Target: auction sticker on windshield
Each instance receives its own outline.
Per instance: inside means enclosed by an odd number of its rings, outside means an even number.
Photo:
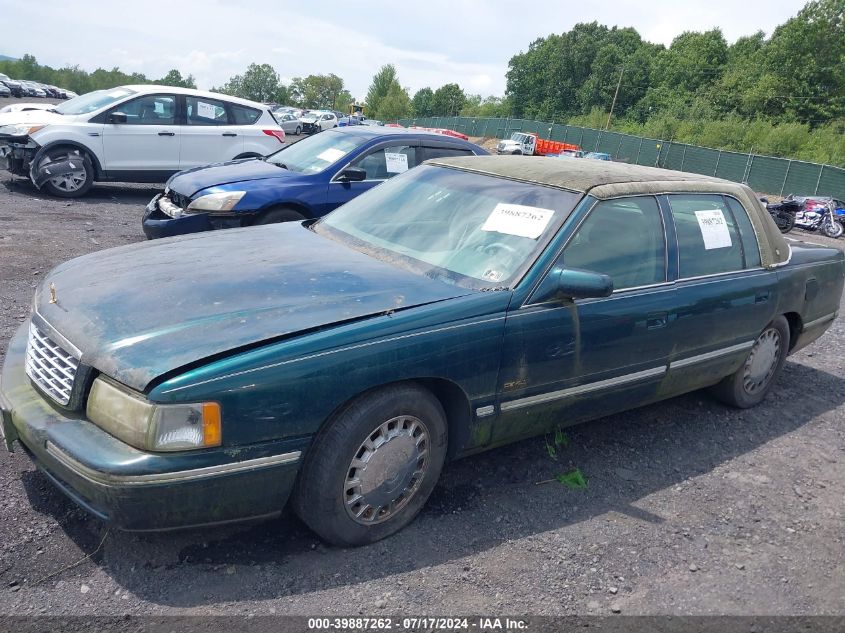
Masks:
[[[347,153],[342,150],[335,148],[329,148],[317,155],[317,158],[328,162],[332,163],[338,160],[343,157]]]
[[[503,203],[498,203],[481,228],[484,231],[491,231],[533,239],[537,239],[543,232],[554,214],[553,210],[515,204]]]
[[[732,244],[730,234],[723,214],[720,209],[712,210],[695,211],[695,215],[699,225],[706,250],[730,247]]]

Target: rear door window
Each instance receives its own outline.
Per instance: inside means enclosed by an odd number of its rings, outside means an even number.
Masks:
[[[228,117],[224,102],[216,100],[189,96],[186,99],[186,110],[187,124],[191,126],[203,126],[224,125],[228,125]]]
[[[745,260],[743,244],[734,216],[721,195],[678,194],[668,196],[677,236],[679,255],[679,278],[687,278],[738,271],[745,268]]]
[[[367,180],[385,180],[416,166],[416,147],[405,145],[384,147],[372,151],[356,161],[352,166],[364,169],[367,174]]]

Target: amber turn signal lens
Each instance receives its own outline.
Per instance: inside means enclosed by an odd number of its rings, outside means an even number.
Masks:
[[[203,445],[208,447],[211,446],[219,446],[222,440],[221,423],[221,416],[220,405],[217,403],[203,403],[202,407],[203,417]]]

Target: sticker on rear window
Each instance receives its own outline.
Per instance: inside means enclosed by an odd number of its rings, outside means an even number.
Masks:
[[[706,250],[731,247],[732,243],[726,220],[721,210],[711,210],[695,211],[695,215],[699,225]]]
[[[215,119],[216,117],[216,108],[214,105],[198,101],[197,104],[197,115],[202,118]]]
[[[537,239],[543,232],[554,214],[553,210],[515,204],[498,203],[481,228],[484,231],[491,231],[533,239]]]
[[[403,173],[408,170],[408,155],[401,153],[385,152],[386,166],[386,172],[395,174],[398,173]]]
[[[317,155],[317,158],[323,160],[327,162],[332,163],[338,160],[347,154],[342,150],[335,148],[329,148]]]

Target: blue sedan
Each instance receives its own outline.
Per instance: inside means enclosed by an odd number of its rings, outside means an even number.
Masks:
[[[168,182],[164,192],[154,197],[147,206],[142,223],[145,235],[151,239],[223,228],[257,225],[321,217],[373,187],[429,159],[488,154],[483,148],[462,140],[433,133],[395,128],[357,126],[332,129],[290,145],[267,157],[214,164],[177,173]]]

